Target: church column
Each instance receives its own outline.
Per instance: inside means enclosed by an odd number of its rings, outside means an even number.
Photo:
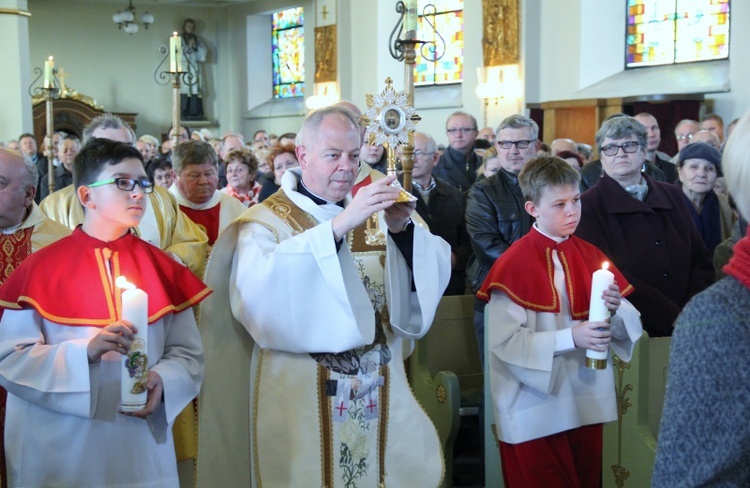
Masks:
[[[29,37],[29,13],[27,0],[0,0],[0,45],[4,47],[0,51],[0,108],[0,140],[6,142],[10,139],[15,139],[24,132],[33,132],[31,98],[28,91],[31,80]],[[44,60],[39,60],[38,66],[42,66]]]

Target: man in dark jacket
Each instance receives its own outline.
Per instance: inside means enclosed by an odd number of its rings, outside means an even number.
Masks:
[[[464,112],[459,111],[453,113],[446,122],[446,132],[449,144],[433,171],[434,175],[465,194],[476,180],[478,169],[481,165],[481,159],[474,151],[474,143],[478,134],[476,117]]]
[[[487,274],[497,258],[514,242],[522,237],[530,230],[532,218],[524,209],[525,200],[518,184],[518,175],[528,160],[535,157],[540,144],[538,138],[538,126],[532,119],[519,115],[512,115],[503,120],[498,127],[495,145],[500,162],[501,168],[497,173],[476,183],[469,191],[467,199],[466,224],[475,258],[470,275],[470,285],[474,293],[481,286]],[[474,322],[480,347],[483,355],[484,333],[484,302],[477,299],[475,303],[475,313]]]
[[[418,198],[416,211],[428,225],[431,233],[444,239],[451,247],[451,278],[444,295],[462,295],[466,293],[466,278],[465,271],[467,262],[471,253],[471,247],[465,225],[464,214],[464,198],[460,192],[440,179],[433,176],[433,169],[438,162],[437,147],[435,140],[427,134],[416,132],[414,136],[414,166],[412,174],[413,182],[412,193]]]

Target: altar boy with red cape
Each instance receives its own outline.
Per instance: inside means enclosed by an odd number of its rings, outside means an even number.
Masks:
[[[581,216],[579,173],[560,158],[545,156],[529,161],[519,175],[519,183],[526,199],[525,208],[536,221],[529,233],[510,247],[494,264],[477,296],[489,302],[485,314],[487,318],[489,371],[495,418],[497,422],[504,481],[507,488],[524,487],[572,486],[597,488],[601,485],[602,423],[617,419],[614,379],[609,361],[603,371],[586,368],[585,350],[608,351],[610,345],[623,360],[629,360],[633,346],[642,333],[638,312],[623,298],[634,290],[617,269],[611,268],[616,280],[601,296],[613,316],[605,322],[588,322],[592,274],[608,259],[598,249],[573,235]]]
[[[198,393],[203,375],[203,350],[191,308],[211,291],[187,269],[165,253],[129,232],[139,224],[153,186],[146,176],[140,153],[131,145],[95,138],[75,158],[74,185],[85,212],[84,222],[73,234],[29,256],[0,287],[0,383],[8,390],[6,440],[9,486],[54,486],[101,487],[127,486],[178,487],[179,483],[170,423]],[[121,275],[148,295],[147,357],[149,369],[145,385],[148,395],[145,409],[127,414],[119,411],[121,369],[137,328],[122,318],[122,292],[113,283]]]

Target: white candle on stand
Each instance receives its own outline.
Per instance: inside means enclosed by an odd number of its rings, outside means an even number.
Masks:
[[[170,71],[174,73],[182,71],[182,45],[181,38],[176,31],[174,32],[172,37],[170,37]]]
[[[405,11],[404,27],[406,39],[416,39],[417,23],[417,0],[405,0]]]
[[[608,270],[609,262],[604,262],[601,269],[594,272],[592,276],[591,290],[589,312],[589,322],[602,322],[610,317],[610,313],[602,296],[603,291],[609,288],[609,285],[614,284],[614,274]],[[586,366],[593,369],[605,369],[608,356],[608,349],[602,352],[586,349]]]
[[[54,84],[53,80],[54,60],[51,55],[45,62],[44,77],[44,88],[53,88]]]
[[[130,412],[141,410],[146,406],[147,398],[147,391],[144,386],[147,379],[148,366],[148,297],[146,293],[127,281],[124,277],[120,276],[116,280],[115,285],[126,290],[122,293],[122,319],[127,321],[134,325],[138,330],[127,353],[124,357],[121,372],[121,400],[120,407],[122,411]]]

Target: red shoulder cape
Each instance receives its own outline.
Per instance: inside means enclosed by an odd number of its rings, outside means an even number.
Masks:
[[[150,324],[170,313],[179,312],[198,303],[211,293],[210,289],[187,268],[156,247],[129,233],[114,241],[107,243],[91,237],[78,227],[69,237],[60,240],[30,255],[10,276],[0,288],[0,309],[33,308],[46,319],[62,325],[103,327],[121,318],[121,290],[111,285],[116,277],[122,276],[148,294],[148,320]],[[112,271],[112,281],[108,278],[107,267]]]
[[[492,290],[497,289],[507,294],[512,301],[525,308],[539,312],[560,313],[560,297],[554,285],[554,266],[551,252],[556,249],[566,277],[566,287],[572,318],[576,320],[584,320],[588,318],[592,273],[601,268],[604,261],[610,261],[609,270],[613,273],[623,296],[629,295],[634,289],[606,256],[596,247],[574,236],[558,244],[532,227],[530,232],[511,246],[497,259],[480,289],[477,293],[477,297],[485,301],[489,301]]]

